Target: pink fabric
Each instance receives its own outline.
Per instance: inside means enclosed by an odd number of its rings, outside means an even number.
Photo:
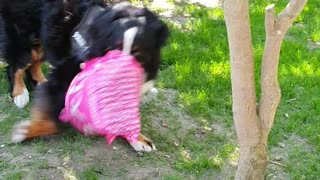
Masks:
[[[110,145],[117,136],[121,136],[131,143],[137,142],[140,131],[140,115],[139,111],[140,95],[140,91],[143,79],[143,70],[139,63],[135,60],[133,56],[124,54],[118,50],[108,52],[104,57],[96,58],[86,62],[83,71],[78,74],[73,80],[66,94],[65,107],[60,114],[61,121],[71,123],[77,129],[86,135],[104,135]]]

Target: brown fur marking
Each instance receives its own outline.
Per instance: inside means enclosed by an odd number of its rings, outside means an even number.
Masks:
[[[23,77],[24,77],[24,74],[26,70],[30,65],[30,63],[27,67],[20,69],[19,69],[15,72],[14,79],[14,85],[12,93],[12,96],[15,97],[22,94],[24,89],[26,88],[26,85],[25,85]]]
[[[47,81],[47,80],[44,75],[41,68],[43,63],[42,59],[43,57],[43,52],[40,46],[39,48],[37,48],[33,49],[31,55],[32,53],[32,63],[30,67],[29,66],[29,70],[31,74],[33,80],[37,81],[38,84],[42,83]]]
[[[145,144],[147,144],[151,147],[152,147],[152,143],[153,144],[151,139],[150,139],[146,137],[142,134],[140,133],[138,140],[139,141]]]
[[[27,132],[28,131],[26,135],[26,139],[43,136],[45,135],[49,135],[54,134],[58,132],[58,130],[54,121],[42,120],[41,121],[37,120],[38,121],[33,120],[30,125],[26,127]]]
[[[39,108],[33,107],[31,113],[32,120],[30,122],[31,124],[26,127],[27,132],[29,132],[26,135],[26,139],[31,138],[37,137],[41,136],[54,134],[58,132],[58,129],[56,124],[54,120],[52,120],[48,112],[44,111],[44,109],[43,108]]]

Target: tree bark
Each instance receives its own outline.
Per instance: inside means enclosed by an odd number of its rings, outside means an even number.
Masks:
[[[265,19],[266,39],[263,58],[261,68],[261,96],[259,110],[259,116],[261,120],[262,128],[263,132],[262,137],[264,141],[267,141],[268,136],[274,121],[274,117],[281,97],[280,89],[278,81],[278,68],[281,45],[287,31],[291,26],[293,22],[301,12],[306,4],[307,0],[291,0],[283,11],[277,17],[275,13],[274,4],[267,6],[265,10]]]
[[[261,70],[261,98],[260,105],[257,112],[256,101],[256,95],[254,81],[254,66],[249,15],[248,5],[248,0],[224,0],[224,13],[227,29],[231,63],[231,75],[234,121],[235,127],[239,142],[240,148],[240,156],[237,173],[234,179],[251,179],[255,180],[264,179],[264,174],[268,163],[267,152],[267,138],[273,123],[275,114],[281,97],[279,84],[277,79],[278,73],[278,67],[281,44],[285,34],[290,26],[306,4],[307,0],[291,0],[285,9],[276,17],[274,10],[274,5],[271,5],[266,8],[265,27],[266,25],[266,40]]]
[[[241,145],[251,146],[259,143],[259,125],[256,120],[257,116],[256,109],[256,98],[254,80],[254,72],[253,53],[251,39],[251,34],[248,10],[248,0],[225,0],[225,15],[229,44],[231,63],[231,77],[232,87],[233,109],[233,113],[238,136],[240,144]],[[249,129],[247,128],[253,126],[254,127]]]
[[[268,164],[267,153],[267,148],[266,144],[256,144],[258,145],[250,146],[244,146],[240,147],[240,155],[237,172],[235,178],[235,179],[239,179],[241,180],[243,179],[248,180],[246,179],[255,180],[259,180],[264,179],[265,170]]]
[[[258,117],[256,109],[256,97],[254,81],[254,66],[253,55],[249,17],[248,0],[224,0],[224,13],[227,29],[231,63],[231,75],[232,91],[233,107],[234,123],[240,146],[240,156],[238,168],[236,175],[236,179],[262,179],[267,163],[266,142],[262,143],[260,138],[261,134],[260,122],[257,121]]]

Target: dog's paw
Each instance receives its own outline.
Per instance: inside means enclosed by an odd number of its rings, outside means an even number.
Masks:
[[[156,148],[152,141],[148,138],[146,137],[141,134],[140,133],[139,139],[138,141],[134,143],[130,143],[131,146],[137,151],[150,152],[154,150],[156,150]]]
[[[12,142],[17,143],[21,142],[27,138],[28,130],[28,126],[32,125],[31,124],[31,121],[23,121],[15,125],[14,130],[13,128],[12,139],[11,137]]]
[[[141,152],[139,151],[148,152],[152,152],[150,151],[155,150],[155,145],[154,147],[153,143],[151,147],[150,145],[143,142],[138,141],[135,143],[130,143],[130,144],[134,149],[136,151]]]
[[[23,93],[13,97],[13,100],[15,104],[18,108],[23,108],[28,104],[29,100],[29,93],[27,89],[25,87],[22,92]]]

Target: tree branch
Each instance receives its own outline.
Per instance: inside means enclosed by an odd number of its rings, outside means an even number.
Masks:
[[[279,30],[285,31],[286,32],[291,25],[301,12],[305,6],[308,0],[291,0],[283,11],[279,14],[277,24],[279,26]]]
[[[269,160],[270,163],[280,166],[286,168],[287,166],[275,161]]]
[[[265,19],[266,39],[264,51],[261,68],[261,96],[259,110],[258,114],[261,122],[263,132],[262,136],[266,141],[274,120],[274,117],[280,100],[281,94],[279,85],[277,77],[278,77],[278,70],[279,58],[281,46],[284,36],[289,28],[292,24],[295,19],[299,14],[301,12],[307,1],[308,0],[291,0],[284,10],[280,14],[277,18],[274,9],[274,5],[269,5],[265,10]]]
[[[275,8],[274,10],[275,5],[274,4],[270,4],[272,5],[267,6],[265,10],[266,14],[265,15],[265,25],[266,33],[269,34],[275,31],[276,17],[275,12]]]

